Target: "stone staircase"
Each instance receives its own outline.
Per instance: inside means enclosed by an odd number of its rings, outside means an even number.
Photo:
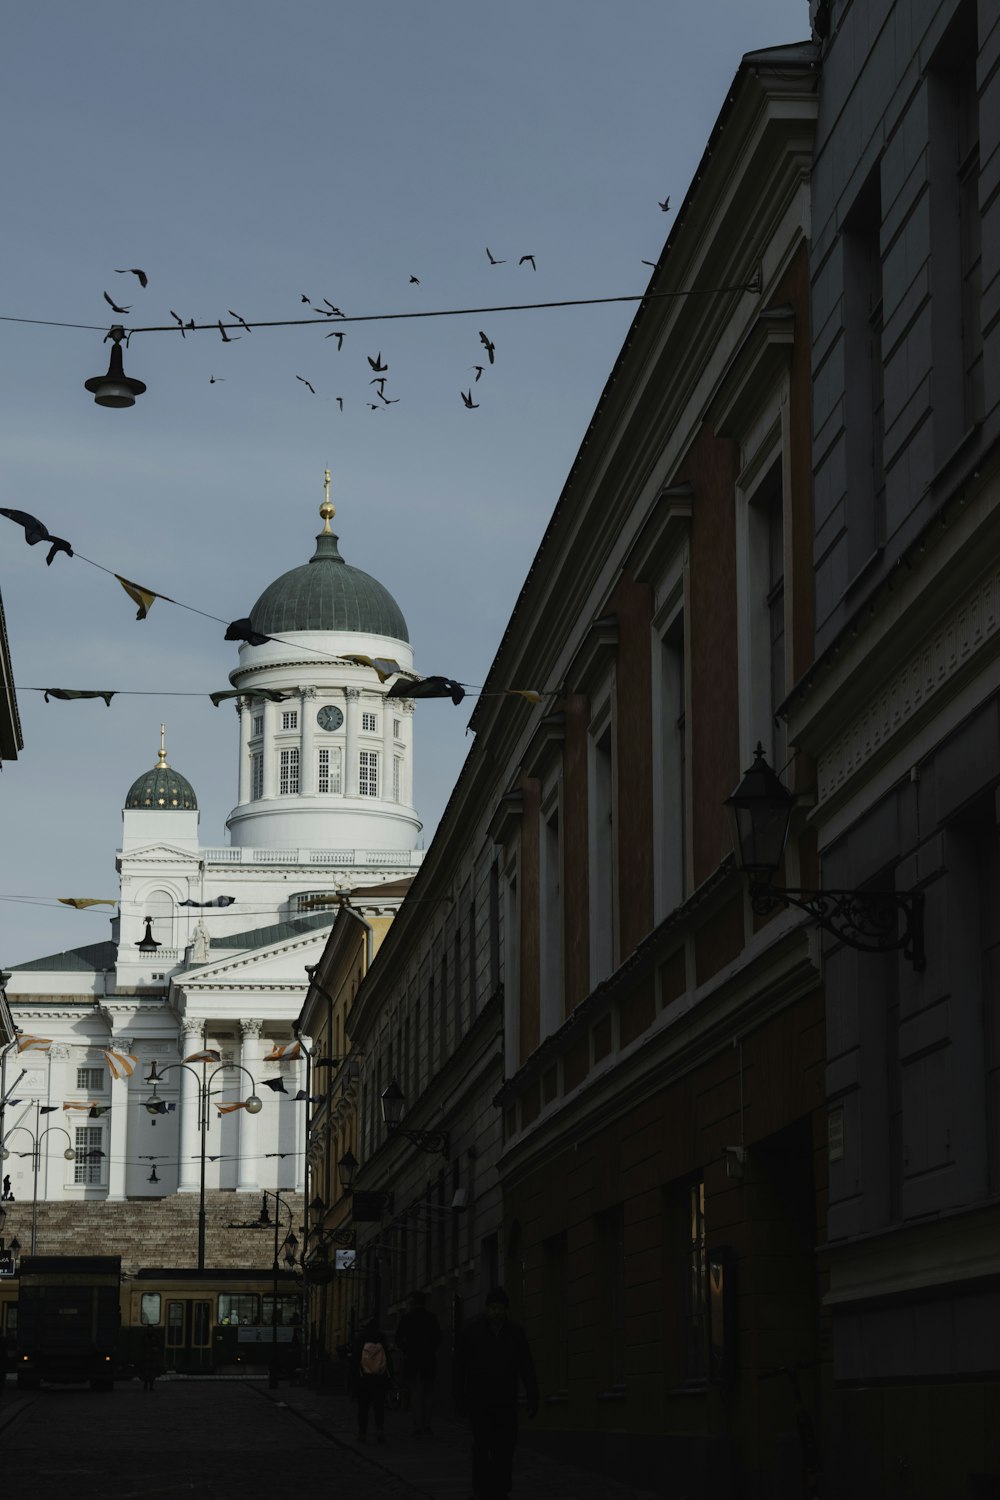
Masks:
[[[37,1208],[36,1254],[43,1255],[121,1255],[124,1275],[133,1276],[140,1268],[193,1269],[197,1264],[198,1220],[198,1194],[177,1194],[162,1198],[123,1201],[39,1202]],[[272,1226],[230,1229],[229,1224],[256,1224],[261,1210],[261,1192],[206,1191],[206,1268],[270,1272],[274,1263],[274,1198],[267,1199]],[[20,1242],[22,1255],[29,1253],[31,1241],[32,1202],[19,1200],[2,1205],[8,1211],[2,1235],[7,1247],[15,1236]],[[303,1195],[282,1192],[282,1203],[291,1208],[291,1225],[302,1248]],[[288,1231],[288,1216],[282,1208],[279,1245]]]

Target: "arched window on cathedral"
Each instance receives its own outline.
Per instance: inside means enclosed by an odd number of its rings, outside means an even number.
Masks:
[[[142,910],[138,914],[141,918],[152,917],[152,936],[162,947],[173,948],[177,947],[175,933],[175,902],[170,893],[164,890],[154,890],[141,899]]]

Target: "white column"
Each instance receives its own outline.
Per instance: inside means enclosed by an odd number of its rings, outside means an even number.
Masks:
[[[263,734],[262,739],[263,761],[263,799],[269,799],[276,795],[277,774],[275,744],[275,725],[278,706],[266,698],[263,703]]]
[[[250,800],[250,767],[249,744],[252,726],[253,710],[250,698],[236,699],[236,707],[239,718],[238,802],[241,806]]]
[[[108,1163],[108,1200],[123,1201],[126,1196],[126,1166],[128,1154],[128,1139],[129,1081],[127,1077],[116,1079],[112,1077],[110,1081],[111,1108],[109,1114],[109,1127],[106,1135]],[[131,1052],[132,1038],[112,1037],[108,1042],[109,1049],[126,1054]]]
[[[195,1064],[177,1069],[180,1076],[179,1099],[179,1169],[178,1192],[198,1192],[200,1187],[199,1084],[191,1069],[196,1072],[200,1066]],[[192,1019],[184,1020],[181,1040],[182,1058],[203,1049],[204,1021]]]
[[[394,700],[387,700],[383,695],[382,701],[383,731],[381,779],[379,787],[380,799],[386,802],[393,802],[393,785],[394,759],[396,752],[393,730],[393,719],[395,715],[395,707]],[[402,801],[402,774],[400,784],[400,801]]]
[[[315,795],[317,782],[316,765],[316,757],[314,748],[315,712],[315,703],[316,691],[314,687],[303,687],[300,692],[300,795],[307,796]]]
[[[238,1112],[239,1122],[237,1176],[236,1190],[240,1192],[257,1192],[260,1186],[260,1175],[258,1116],[250,1114],[246,1109]],[[241,1043],[240,1064],[247,1069],[254,1080],[253,1086],[245,1074],[239,1073],[241,1096],[247,1098],[251,1091],[258,1093],[257,1082],[260,1066],[260,1050],[259,1041],[263,1024],[263,1020],[247,1018],[240,1021]]]
[[[402,737],[404,744],[403,769],[403,800],[408,808],[413,806],[413,785],[412,781],[413,755],[414,700],[403,700],[400,705],[402,712]]]
[[[343,768],[343,783],[345,795],[357,797],[359,793],[359,773],[358,744],[360,704],[360,691],[356,688],[346,688],[345,692],[346,704],[346,733],[345,764]]]

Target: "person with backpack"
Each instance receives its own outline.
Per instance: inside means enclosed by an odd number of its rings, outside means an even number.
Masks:
[[[413,1434],[415,1438],[432,1435],[431,1416],[432,1393],[436,1372],[437,1351],[442,1343],[442,1332],[436,1315],[427,1309],[425,1294],[416,1290],[411,1296],[410,1307],[400,1320],[395,1333],[395,1344],[403,1355],[402,1379],[409,1395],[413,1424]]]
[[[386,1399],[393,1376],[388,1340],[378,1325],[377,1318],[373,1315],[367,1320],[354,1340],[349,1367],[349,1373],[358,1404],[358,1424],[357,1433],[359,1441],[367,1441],[367,1430],[370,1411],[374,1416],[377,1443],[385,1442],[384,1427]]]

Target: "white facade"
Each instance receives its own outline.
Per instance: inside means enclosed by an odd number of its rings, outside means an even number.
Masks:
[[[405,675],[413,672],[413,652],[403,635],[307,628],[287,631],[259,646],[244,645],[230,680],[238,690],[239,754],[236,803],[228,819],[230,845],[202,846],[192,786],[168,764],[166,753],[129,791],[117,861],[121,900],[111,941],[50,956],[13,971],[7,987],[15,1022],[23,1033],[51,1041],[51,1046],[6,1056],[5,1168],[15,1199],[31,1199],[38,1139],[38,1199],[141,1198],[200,1190],[201,1156],[199,1090],[210,1088],[204,1169],[207,1189],[247,1190],[304,1186],[305,1105],[294,1097],[305,1085],[305,1062],[264,1063],[272,1047],[290,1042],[306,987],[306,967],[318,963],[340,894],[413,873],[423,856],[415,847],[421,826],[412,802],[413,701],[385,697],[394,679],[345,657],[359,655],[395,662]],[[145,1081],[154,1059],[165,1080],[157,1088],[167,1112],[151,1115],[144,1106],[153,1091]],[[107,1050],[137,1058],[132,1076],[116,1078]],[[219,1115],[218,1105],[243,1101],[253,1092],[264,1102],[258,1114],[241,1108]],[[220,1052],[220,1063],[177,1065],[205,1048]],[[157,948],[141,952],[148,917]],[[353,570],[324,574],[326,592]],[[260,696],[264,688],[287,695],[278,702]],[[64,1107],[90,1102],[98,1113]],[[70,1144],[79,1152],[74,1162],[63,1155]]]

